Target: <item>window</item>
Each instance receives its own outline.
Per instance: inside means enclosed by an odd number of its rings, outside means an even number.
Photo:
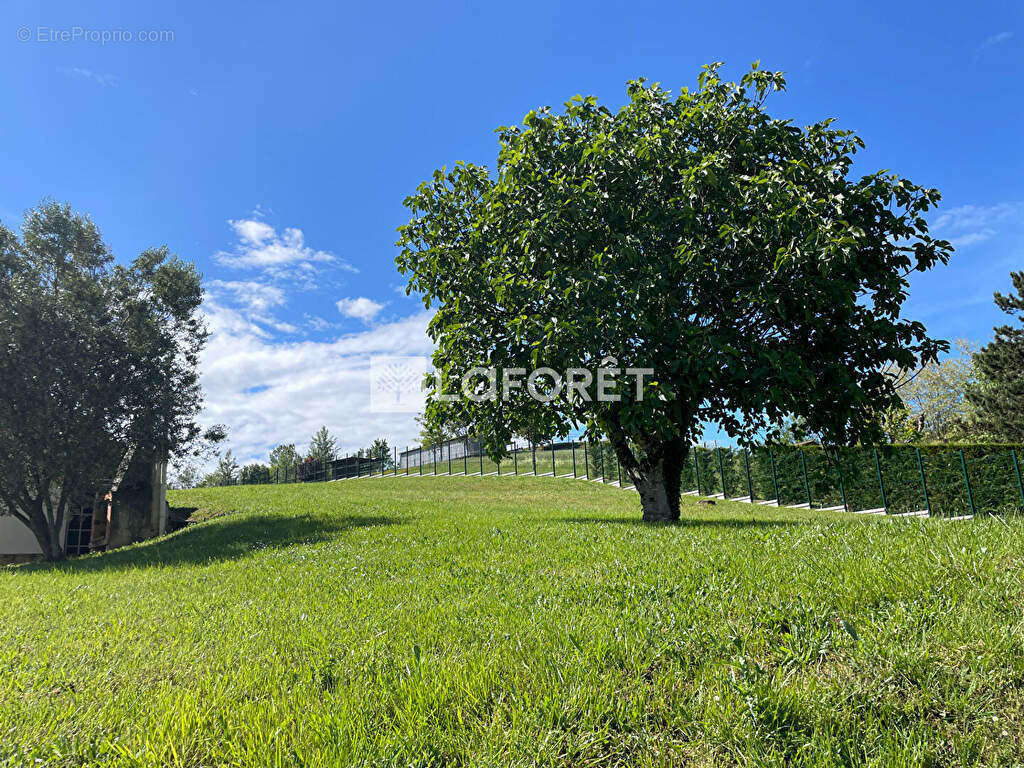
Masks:
[[[91,507],[82,507],[71,518],[68,525],[66,540],[66,551],[69,556],[88,554],[91,550],[93,511]]]

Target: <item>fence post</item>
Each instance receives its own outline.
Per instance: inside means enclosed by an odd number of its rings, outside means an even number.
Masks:
[[[930,518],[931,512],[930,501],[924,469],[922,457],[920,449],[916,448],[916,454],[925,502],[926,510]]]
[[[775,495],[776,506],[780,506],[781,504],[779,493],[776,468],[773,451],[769,448],[770,465],[773,484],[773,488]]]
[[[965,457],[962,447],[959,451],[960,455],[964,479],[972,516],[976,513],[971,486],[969,480]]]
[[[812,498],[808,478],[805,455],[802,449],[798,449],[801,458],[802,472],[804,481],[808,507],[810,509],[812,506]]]
[[[616,471],[617,481],[620,488],[622,487],[621,468],[621,462],[616,452],[614,455],[616,467]]]
[[[699,496],[703,495],[701,491],[700,475],[699,456],[698,458],[699,448],[694,445],[695,479],[696,477],[697,495]]]
[[[754,499],[752,491],[752,485],[749,464],[748,448],[743,447],[745,471],[748,491],[748,498],[751,503],[753,503]]]
[[[603,484],[607,483],[606,460],[606,455],[603,442],[600,439],[598,443],[600,453],[601,461],[601,478]]]
[[[1021,473],[1015,449],[1011,448],[1011,454],[1016,475],[1019,493],[1021,497],[1022,505],[1024,505],[1024,484],[1022,481]]]
[[[464,440],[464,476],[468,476],[468,436]]]
[[[587,444],[584,449],[585,467],[585,472],[587,480],[590,480],[589,457],[589,447],[592,443],[592,441],[588,439]]]
[[[518,449],[514,439],[513,441],[512,446],[512,451],[514,463],[514,474],[518,476]]]
[[[533,473],[536,477],[537,474],[536,459],[536,447],[535,443],[531,440],[530,442],[531,446],[531,450]]]
[[[552,464],[552,478],[556,477],[556,466],[555,455],[556,453],[554,440],[551,444]]]
[[[876,468],[876,472],[881,494],[881,498],[884,512],[888,515],[887,503],[879,455],[877,448],[873,449]]]
[[[847,502],[843,477],[841,467],[841,456],[838,448],[836,448],[836,466],[840,489],[842,503],[845,512],[849,512],[849,508]]]
[[[449,440],[447,444],[448,462],[448,475],[451,476],[452,474],[451,445],[451,443]]]
[[[722,488],[722,494],[723,500],[728,498],[726,487],[726,481],[724,471],[724,465],[722,455],[722,448],[716,446],[716,451],[719,465]]]
[[[433,473],[435,477],[438,473],[437,468],[438,459],[437,461],[436,446],[431,445],[431,455],[433,466]]]

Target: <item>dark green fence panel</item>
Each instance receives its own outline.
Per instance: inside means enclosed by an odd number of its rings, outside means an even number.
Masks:
[[[700,470],[700,491],[702,495],[707,496],[722,493],[722,488],[717,459],[713,449],[697,447],[695,453]]]
[[[764,447],[758,447],[749,450],[749,460],[753,495],[756,500],[772,500],[776,498],[775,486],[773,482],[771,456],[769,449]]]
[[[884,480],[888,514],[899,514],[917,512],[926,509],[926,503],[920,477],[916,449],[912,446],[884,446],[878,448],[880,463]]]
[[[807,466],[813,506],[817,508],[841,506],[844,502],[840,482],[839,468],[834,456],[830,458],[824,451],[819,448],[809,449],[803,449]]]
[[[930,446],[921,448],[924,470],[927,480],[932,516],[958,516],[969,514],[970,506],[958,451],[944,446]]]
[[[696,480],[696,473],[693,460],[695,448],[691,448],[683,464],[681,472],[681,492],[697,491]]]
[[[1020,494],[1011,450],[1007,448],[993,448],[989,446],[971,446],[963,449],[975,505],[978,512],[1006,515],[1018,515],[1022,512]]]

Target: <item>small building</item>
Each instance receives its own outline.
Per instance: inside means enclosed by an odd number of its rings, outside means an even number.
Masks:
[[[168,526],[167,483],[167,464],[163,461],[149,461],[134,455],[125,462],[118,475],[105,490],[98,491],[94,498],[73,506],[60,536],[60,542],[69,557],[123,546],[164,534]],[[39,558],[42,552],[31,529],[13,516],[0,514],[0,564],[26,562]]]

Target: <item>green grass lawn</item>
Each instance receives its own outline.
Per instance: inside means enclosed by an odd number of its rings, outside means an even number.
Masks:
[[[1023,523],[880,519],[724,503],[704,509],[687,496],[680,525],[653,527],[639,524],[636,494],[594,483],[536,478],[358,479],[330,484],[219,488],[173,493],[172,504],[193,507],[207,521],[157,541],[60,565],[0,568],[0,764],[189,766],[250,765],[559,765],[1019,765],[1024,758]]]

